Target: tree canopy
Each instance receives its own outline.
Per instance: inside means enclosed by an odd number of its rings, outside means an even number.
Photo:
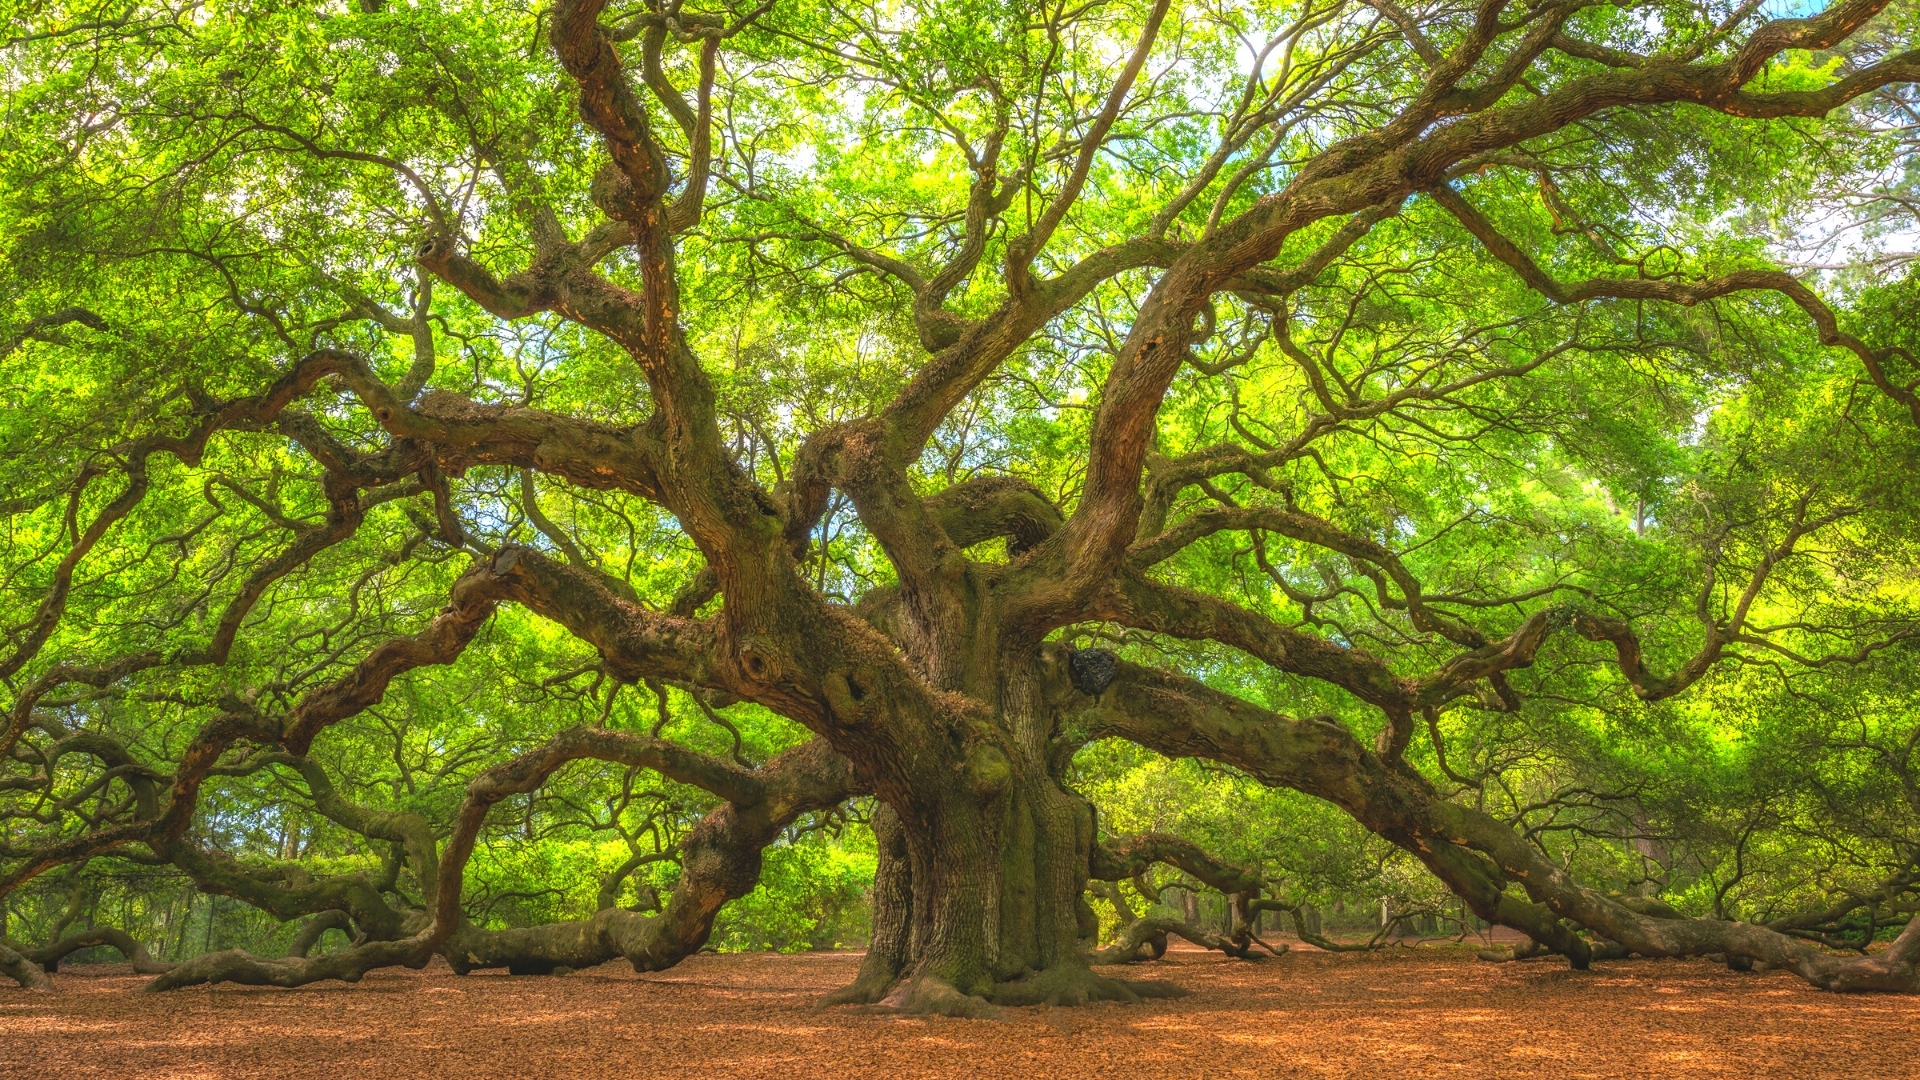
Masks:
[[[1159,956],[1171,934],[1250,958],[1273,911],[1328,947],[1312,916],[1335,906],[1508,925],[1565,958],[1707,955],[1785,966],[1825,988],[1920,990],[1920,579],[1920,330],[1912,275],[1917,9],[1881,0],[1802,6],[1668,0],[1252,0],[1237,4],[762,1],[10,2],[0,151],[0,628],[0,969],[27,986],[74,949],[114,946],[168,987],[220,980],[293,986],[405,963],[552,973],[617,959],[659,970],[703,947],[869,946],[859,980],[830,1000],[951,1013],[1166,992],[1091,967]],[[1215,918],[1173,902],[1167,886],[1219,896]]]

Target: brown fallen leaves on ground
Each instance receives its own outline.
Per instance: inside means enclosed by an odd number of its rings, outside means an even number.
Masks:
[[[766,1077],[782,1080],[1005,1076],[1029,1080],[1082,1077],[1551,1078],[1819,1077],[1825,1080],[1920,1078],[1920,998],[1824,994],[1787,973],[1738,974],[1704,961],[1621,961],[1580,973],[1548,960],[1493,965],[1452,950],[1400,950],[1368,955],[1299,953],[1255,964],[1191,950],[1113,974],[1170,979],[1194,992],[1189,998],[1133,1006],[1009,1009],[1001,1021],[896,1018],[812,1008],[821,994],[853,979],[857,954],[698,956],[665,973],[637,975],[616,965],[563,977],[455,976],[438,961],[423,972],[377,971],[358,985],[326,984],[291,991],[232,987],[140,995],[145,979],[108,966],[56,975],[56,995],[0,990],[0,1076],[177,1078]]]

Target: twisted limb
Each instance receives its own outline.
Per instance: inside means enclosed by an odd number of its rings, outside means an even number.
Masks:
[[[172,969],[175,965],[153,959],[144,944],[119,928],[101,926],[69,934],[46,946],[22,954],[26,960],[39,965],[49,973],[57,971],[59,962],[72,953],[81,949],[98,946],[107,946],[115,949],[132,964],[136,973],[150,975],[164,974]]]
[[[1175,867],[1226,896],[1232,924],[1225,934],[1217,934],[1176,918],[1161,916],[1134,918],[1116,886],[1105,890],[1126,926],[1117,942],[1095,954],[1103,964],[1138,960],[1144,946],[1154,960],[1164,956],[1168,935],[1178,936],[1194,944],[1241,960],[1261,957],[1256,947],[1273,956],[1284,955],[1288,946],[1272,946],[1258,937],[1255,924],[1260,913],[1286,906],[1261,894],[1273,888],[1261,875],[1213,857],[1193,842],[1168,834],[1150,833],[1121,838],[1096,848],[1093,861],[1093,878],[1110,882],[1131,878],[1144,895],[1154,895],[1143,878],[1150,865],[1157,863]]]

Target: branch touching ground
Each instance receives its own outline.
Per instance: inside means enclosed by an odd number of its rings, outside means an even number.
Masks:
[[[132,965],[136,973],[151,975],[163,974],[171,970],[175,965],[153,959],[144,944],[120,929],[102,926],[70,934],[51,944],[24,954],[27,959],[49,971],[56,970],[60,961],[73,952],[89,947],[106,946],[119,951]]]
[[[1361,746],[1346,728],[1326,720],[1285,718],[1182,677],[1123,663],[1117,683],[1103,695],[1091,722],[1092,735],[1119,735],[1169,755],[1200,757],[1236,765],[1264,782],[1312,794],[1338,804],[1372,830],[1420,859],[1482,918],[1518,929],[1584,968],[1594,949],[1572,930],[1580,927],[1629,951],[1655,957],[1727,954],[1794,970],[1816,986],[1838,991],[1881,990],[1920,993],[1920,917],[1913,920],[1887,950],[1856,957],[1840,957],[1808,942],[1759,925],[1706,919],[1675,920],[1641,913],[1575,881],[1566,870],[1501,821],[1481,811],[1448,802],[1404,763],[1389,763]],[[1508,885],[1518,884],[1530,903],[1508,894]]]
[[[51,991],[53,987],[52,981],[38,964],[30,961],[4,943],[0,943],[0,974],[12,979],[23,989],[38,991]]]

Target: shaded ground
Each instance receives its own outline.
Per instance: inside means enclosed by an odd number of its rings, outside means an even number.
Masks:
[[[354,987],[334,983],[292,991],[227,987],[141,996],[142,978],[99,967],[58,975],[56,996],[0,989],[0,1076],[198,1078],[313,1077],[772,1077],[789,1080],[979,1076],[1020,1078],[1119,1077],[1460,1077],[1723,1077],[1920,1078],[1920,998],[1823,994],[1787,973],[1736,974],[1704,961],[1625,961],[1578,974],[1548,960],[1492,965],[1459,953],[1424,948],[1361,956],[1300,953],[1254,965],[1192,950],[1127,973],[1172,980],[1195,992],[1185,999],[1134,1006],[1010,1010],[1000,1023],[813,1012],[814,999],[854,977],[857,954],[698,956],[665,973],[637,976],[620,964],[560,978],[456,977],[437,961],[423,972],[376,972]]]

